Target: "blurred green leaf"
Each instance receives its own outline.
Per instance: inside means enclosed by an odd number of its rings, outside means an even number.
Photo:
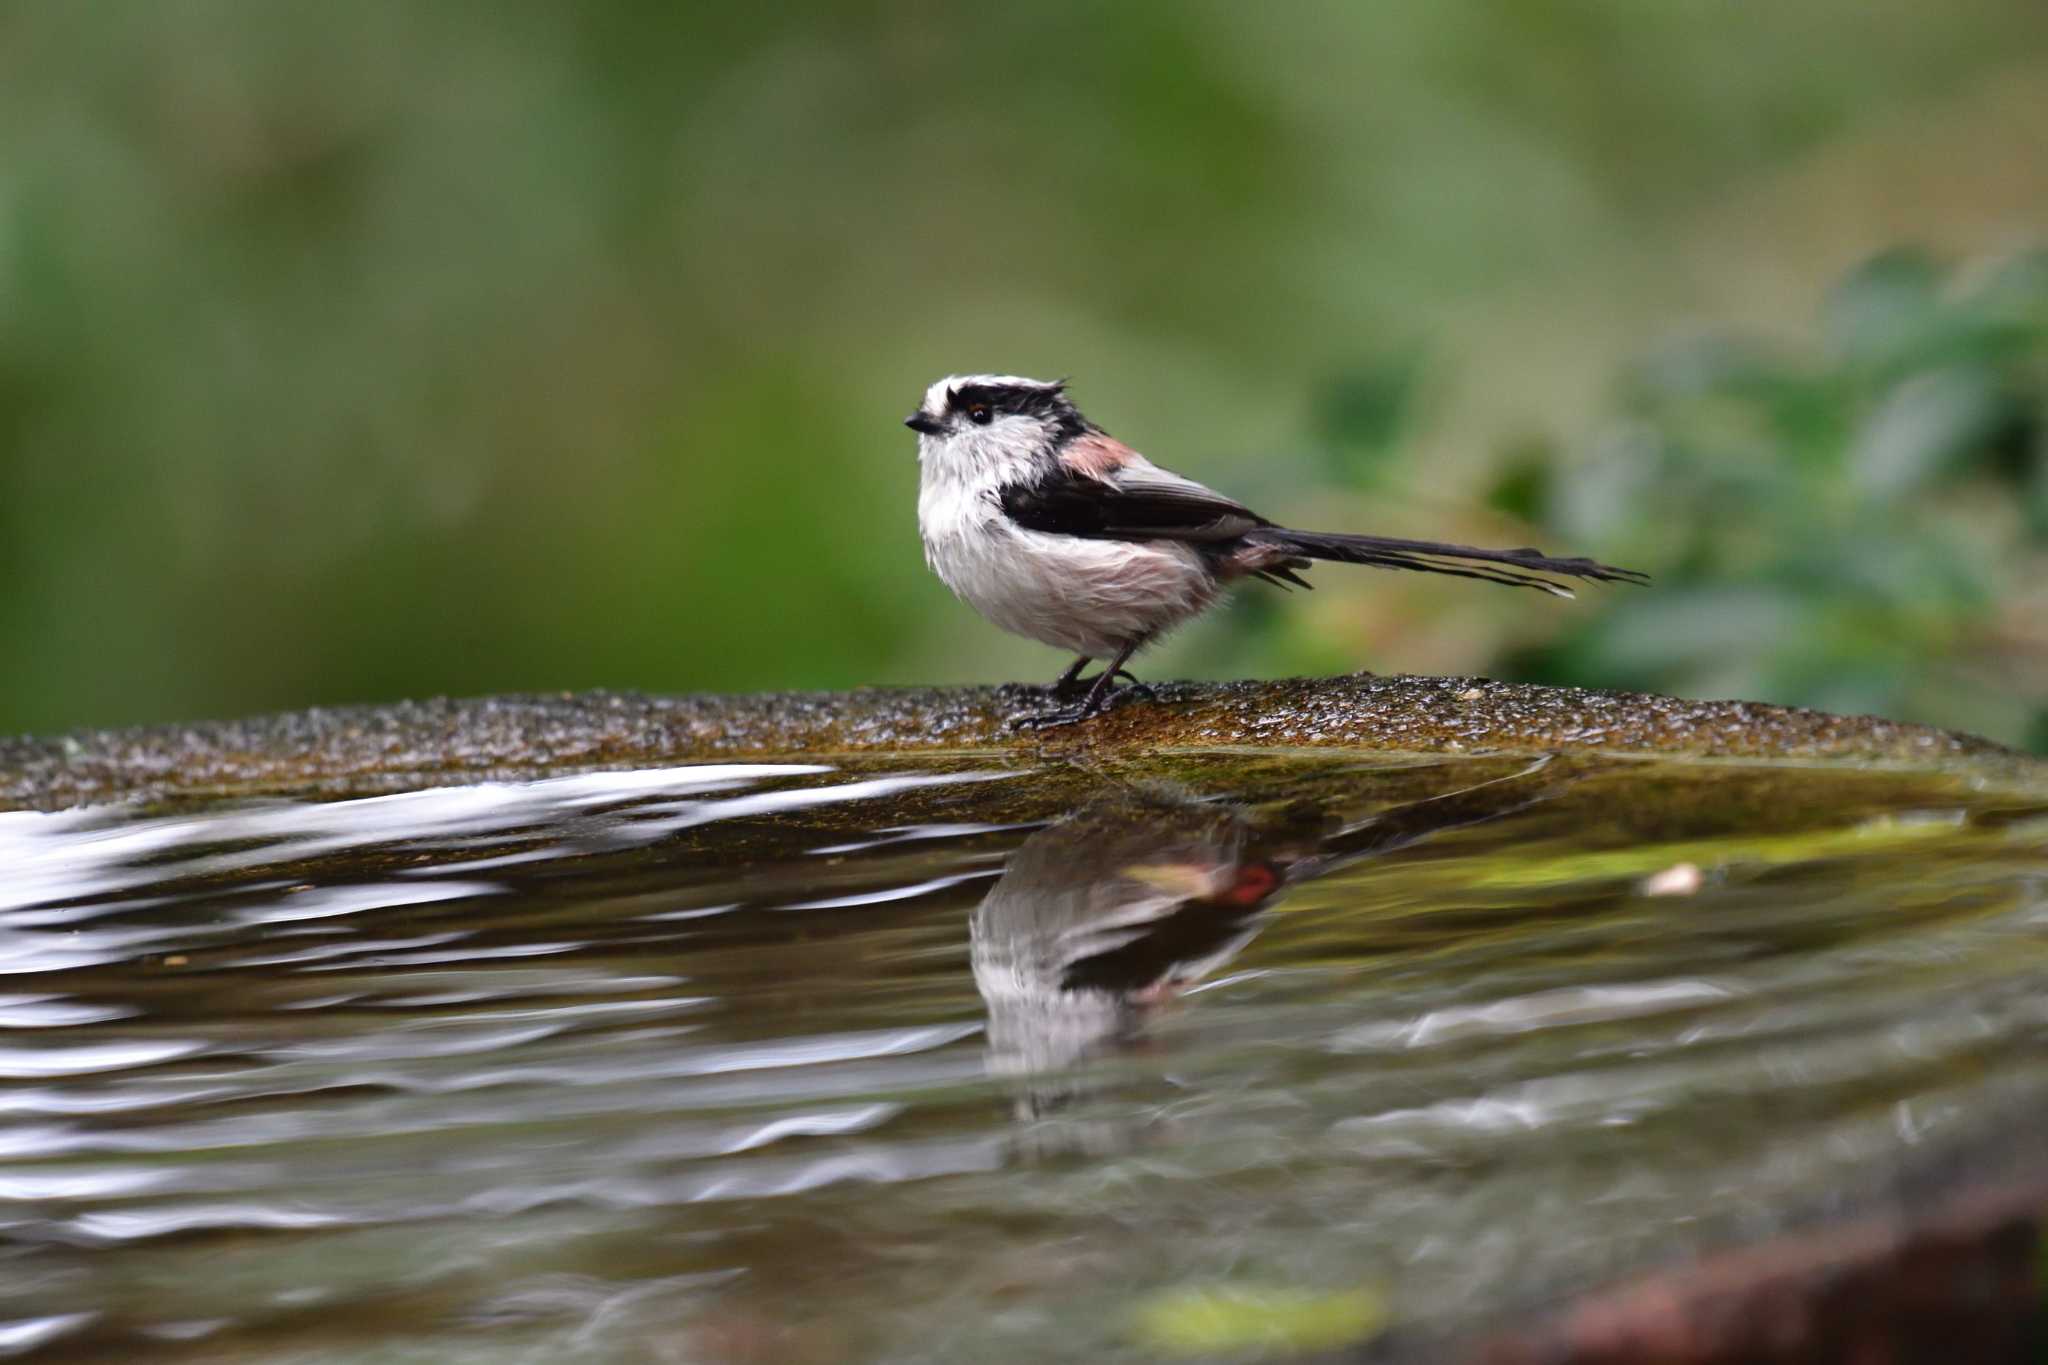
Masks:
[[[1831,291],[1823,315],[1823,335],[1831,354],[1845,363],[1867,367],[1883,364],[1916,343],[1937,315],[1939,272],[1931,257],[1918,249],[1902,248],[1875,257],[1851,273]]]
[[[2007,323],[2031,332],[2048,325],[2048,247],[2019,253],[1994,265],[1969,293],[1969,301],[1990,324]]]
[[[1411,350],[1381,357],[1325,381],[1314,401],[1313,427],[1326,455],[1330,474],[1341,482],[1356,486],[1370,486],[1381,476],[1397,452],[1398,441],[1406,435],[1417,405],[1424,367],[1420,351]]]
[[[1555,493],[1554,465],[1556,454],[1546,441],[1521,442],[1502,454],[1500,470],[1485,495],[1486,504],[1494,510],[1522,522],[1533,524],[1539,521]]]
[[[1369,1340],[1384,1328],[1388,1314],[1381,1296],[1365,1288],[1325,1293],[1282,1286],[1235,1284],[1171,1289],[1157,1294],[1140,1305],[1134,1317],[1134,1334],[1141,1348],[1175,1356],[1331,1350]]]
[[[2048,427],[2044,427],[2035,433],[2036,458],[2031,477],[2025,485],[2023,496],[2029,529],[2033,538],[2038,541],[2048,541]]]
[[[1807,612],[1799,598],[1788,592],[1731,586],[1712,588],[1671,588],[1623,603],[1606,612],[1588,634],[1603,662],[1634,676],[1658,676],[1689,665],[1752,651],[1758,642],[1782,638],[1802,627]]]
[[[1713,333],[1695,333],[1652,347],[1624,376],[1624,394],[1633,404],[1663,404],[1711,395],[1775,386],[1784,380],[1784,365],[1761,347],[1745,339]]]
[[[1704,335],[1658,350],[1624,377],[1617,402],[1623,414],[1580,460],[1554,472],[1543,513],[1562,538],[1656,573],[1652,594],[1598,599],[1602,614],[1563,641],[1520,658],[1556,681],[1629,684],[1695,694],[1752,689],[1771,700],[1968,724],[1967,718],[1915,710],[1932,699],[1965,697],[2017,663],[1993,626],[2007,585],[2027,578],[2026,557],[2048,529],[2048,266],[2038,252],[1989,271],[1968,291],[1948,290],[1946,273],[1919,251],[1893,251],[1852,272],[1828,297],[1819,358]]]

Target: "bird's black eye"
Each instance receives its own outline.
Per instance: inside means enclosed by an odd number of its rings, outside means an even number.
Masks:
[[[993,413],[991,408],[985,403],[973,403],[966,408],[967,417],[977,425],[987,425],[992,419]]]

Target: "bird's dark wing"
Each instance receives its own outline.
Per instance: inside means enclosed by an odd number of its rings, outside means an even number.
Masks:
[[[1166,539],[1215,544],[1234,541],[1254,529],[1273,524],[1230,498],[1138,459],[1100,477],[1060,465],[1034,481],[1009,485],[999,494],[1004,513],[1029,530],[1099,539]]]
[[[1308,587],[1295,573],[1311,560],[1326,560],[1471,578],[1571,597],[1571,589],[1542,575],[1559,575],[1594,581],[1646,583],[1645,575],[1581,558],[1552,557],[1534,549],[1496,550],[1455,544],[1285,529],[1221,494],[1150,463],[1135,452],[1103,438],[1093,443],[1080,463],[1063,459],[1044,475],[1002,489],[1001,507],[1017,524],[1036,531],[1098,539],[1183,541],[1202,549],[1229,571]]]

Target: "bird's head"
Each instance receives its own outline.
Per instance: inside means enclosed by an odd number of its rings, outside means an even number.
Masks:
[[[1064,380],[1042,381],[1012,375],[953,375],[930,384],[919,407],[904,422],[919,435],[919,457],[929,474],[965,478],[996,470],[1022,469],[1057,457],[1066,444],[1078,437],[1098,430],[1067,397]]]

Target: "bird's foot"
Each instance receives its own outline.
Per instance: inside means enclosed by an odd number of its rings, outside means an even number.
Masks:
[[[1114,675],[1127,680],[1127,684],[1115,694],[1117,699],[1130,698],[1138,698],[1148,701],[1158,701],[1157,695],[1149,685],[1137,678],[1127,670],[1120,670]]]
[[[1084,697],[1092,687],[1095,679],[1078,677],[1064,678],[1047,685],[1043,690],[1057,700],[1068,701]]]
[[[1055,699],[1063,701],[1086,696],[1100,679],[1101,674],[1084,677],[1063,678],[1050,685],[1048,689]],[[1156,696],[1150,687],[1138,679],[1128,670],[1120,669],[1112,676],[1127,680],[1127,686],[1119,691],[1115,696],[1133,695],[1140,696],[1147,700],[1156,700]]]
[[[1048,710],[1020,712],[1008,718],[1011,728],[1018,730],[1050,729],[1081,722],[1112,709],[1130,699],[1157,700],[1150,688],[1134,679],[1129,684],[1099,697],[1092,694],[1078,703]]]

